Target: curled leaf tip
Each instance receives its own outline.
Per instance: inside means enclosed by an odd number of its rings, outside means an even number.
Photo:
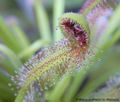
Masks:
[[[74,41],[75,45],[79,45],[80,48],[84,50],[85,49],[87,48],[89,44],[89,40],[90,40],[89,38],[90,32],[87,21],[86,20],[84,16],[80,14],[74,13],[67,13],[65,14],[61,17],[59,25],[62,32],[65,36],[67,38],[73,43]]]

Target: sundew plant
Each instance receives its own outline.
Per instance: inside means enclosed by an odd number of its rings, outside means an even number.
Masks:
[[[26,0],[26,2],[29,1],[32,12],[33,21],[39,37],[35,38],[34,42],[30,40],[29,34],[25,34],[25,31],[20,27],[20,23],[24,18],[21,17],[21,21],[16,16],[8,17],[0,14],[0,82],[0,102],[60,102],[120,102],[120,46],[119,42],[120,38],[120,0],[87,0],[79,2],[77,0],[73,1],[63,0],[59,0],[47,1],[53,3],[53,19],[49,17],[43,4],[42,0]],[[73,2],[77,2],[75,6],[80,3],[79,9],[75,12],[69,11],[65,12],[66,5],[69,1],[74,4]],[[27,22],[27,27],[30,23]]]

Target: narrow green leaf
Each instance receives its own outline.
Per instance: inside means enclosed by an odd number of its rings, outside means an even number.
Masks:
[[[18,69],[21,65],[21,63],[19,59],[17,57],[10,49],[5,46],[1,44],[0,45],[0,58],[1,58],[0,62],[0,66],[1,66],[8,72],[12,74],[14,73],[14,70]]]
[[[110,39],[108,40],[112,39],[109,37],[112,37],[116,34],[113,34],[117,31],[116,30],[120,28],[120,4],[116,9],[113,15],[110,20],[108,27],[107,28],[109,29],[105,29],[107,30],[103,33],[105,33],[102,37],[101,39],[103,39],[99,42],[103,44],[106,40],[106,39]]]
[[[83,7],[84,10],[83,15],[86,15],[93,10],[96,6],[97,5],[103,0],[97,0],[91,1],[89,0],[87,1],[91,4],[87,5],[87,8],[86,6],[84,7],[83,5],[84,9]]]
[[[12,25],[11,30],[16,36],[18,42],[22,50],[23,49],[24,49],[28,47],[30,43],[25,33],[24,34],[24,30],[23,32],[18,25]],[[18,41],[18,39],[19,39],[19,40]]]
[[[26,60],[32,56],[36,51],[40,50],[40,48],[44,47],[50,42],[48,42],[44,40],[38,40],[35,42],[27,48],[20,53],[19,56],[21,59]]]
[[[17,28],[17,30],[15,26],[14,31],[15,31],[13,34],[10,28],[6,25],[2,17],[0,17],[0,38],[3,42],[4,43],[11,49],[16,53],[18,53],[22,50],[23,50],[25,45],[27,45],[25,37],[21,32],[20,34],[20,29]]]
[[[36,23],[37,21],[39,33],[42,38],[43,39],[47,41],[51,41],[51,34],[49,20],[46,12],[42,4],[42,1],[40,0],[35,0],[35,5],[34,6],[36,18]]]
[[[74,78],[73,82],[69,88],[69,89],[65,97],[63,98],[65,98],[64,101],[65,102],[72,102],[73,101],[75,96],[76,96],[76,94],[84,79],[86,75],[87,74],[85,70],[83,69],[84,70],[80,70],[75,76],[75,80]]]
[[[49,96],[48,97],[50,98],[48,98],[50,102],[59,102],[61,98],[65,92],[65,91],[69,85],[71,81],[72,77],[70,75],[65,77],[59,82],[58,82],[55,88],[52,92],[48,94]],[[58,93],[59,91],[59,95]]]
[[[63,39],[63,35],[60,30],[61,29],[57,29],[59,25],[58,21],[59,23],[59,20],[60,16],[61,17],[64,12],[65,4],[65,0],[54,0],[54,4],[53,11],[54,12],[53,19],[53,29],[54,37],[54,41],[57,41],[61,39],[62,37]]]

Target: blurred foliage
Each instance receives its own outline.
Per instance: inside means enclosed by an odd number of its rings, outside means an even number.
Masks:
[[[19,6],[23,4],[20,4],[20,0],[12,0],[12,2],[9,0],[0,0],[0,81],[1,79],[0,86],[0,102],[13,102],[15,97],[14,94],[18,90],[14,90],[16,86],[11,82],[11,77],[15,74],[15,71],[19,69],[23,63],[24,63],[33,55],[41,49],[59,40],[64,37],[63,36],[58,29],[56,32],[56,26],[58,26],[58,19],[65,11],[73,11],[77,9],[79,12],[78,8],[80,8],[84,0],[71,0],[66,0],[66,6],[64,0],[45,0],[39,4],[37,0],[35,0],[35,5],[33,5],[33,11],[34,12],[30,11],[31,17],[25,17],[24,13],[26,13],[24,6]],[[103,39],[102,37],[100,42],[105,41],[100,47],[99,50],[93,58],[91,59],[93,63],[88,62],[87,69],[89,70],[82,70],[72,75],[68,75],[68,76],[63,78],[63,80],[59,81],[53,90],[52,90],[45,92],[45,98],[50,101],[53,102],[59,102],[63,101],[68,102],[72,101],[71,102],[75,100],[75,96],[80,97],[84,97],[89,96],[92,92],[96,90],[106,82],[109,78],[111,76],[115,75],[116,73],[120,73],[120,47],[119,42],[116,44],[120,37],[120,17],[120,13],[119,15],[120,9],[120,4],[115,11],[110,21],[110,23],[107,29],[104,33]],[[6,20],[9,15],[15,15],[15,17],[11,22],[11,19]],[[52,8],[53,4],[54,5],[53,10],[53,20],[51,14]],[[20,7],[24,11],[21,13]],[[45,8],[47,9],[48,13],[46,13]],[[67,8],[64,10],[65,6]],[[86,81],[87,77],[89,79]],[[13,86],[11,86],[11,83],[12,83]],[[55,8],[60,7],[57,9]],[[17,18],[19,19],[14,19]],[[53,25],[52,27],[50,26]],[[102,53],[100,52],[103,51]],[[81,68],[84,69],[86,68]]]

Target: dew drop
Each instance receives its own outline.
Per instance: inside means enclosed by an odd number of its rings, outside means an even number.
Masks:
[[[14,73],[17,74],[19,73],[15,70]]]
[[[8,83],[8,86],[11,87],[13,85],[10,83]]]
[[[48,88],[49,87],[45,86],[45,90],[48,90]]]
[[[14,96],[17,96],[17,93],[14,93]]]

